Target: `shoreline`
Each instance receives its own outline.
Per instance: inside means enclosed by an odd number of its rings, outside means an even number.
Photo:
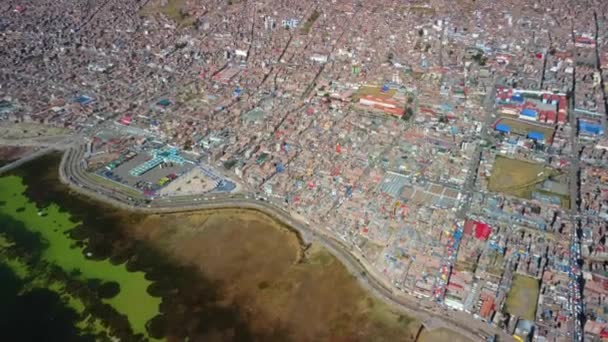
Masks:
[[[284,232],[295,235],[298,243],[297,254],[297,261],[301,260],[308,249],[313,245],[314,241],[307,240],[300,231],[263,211],[256,208],[247,208],[235,206],[226,206],[222,207],[202,209],[193,209],[179,212],[145,213],[148,215],[158,215],[159,217],[182,214],[185,215],[213,215],[217,214],[219,215],[226,214],[223,212],[232,212],[236,213],[240,211],[250,214],[256,215],[267,221],[271,222],[272,229],[280,232]]]
[[[355,250],[322,229],[313,227],[271,203],[250,198],[241,194],[214,194],[211,200],[207,200],[196,203],[189,201],[180,204],[179,197],[158,199],[145,206],[135,206],[127,202],[134,200],[126,196],[123,201],[119,200],[119,190],[106,188],[93,182],[87,182],[84,170],[80,162],[84,152],[82,145],[75,147],[60,146],[51,149],[63,152],[59,169],[59,180],[72,191],[98,201],[125,210],[145,214],[173,214],[222,209],[239,209],[256,211],[295,233],[302,247],[315,243],[319,244],[340,261],[347,270],[365,290],[394,309],[420,321],[425,330],[430,331],[442,328],[447,328],[473,341],[497,335],[503,340],[512,340],[511,336],[488,325],[478,321],[466,322],[473,319],[464,313],[455,313],[435,305],[429,300],[417,298],[404,292],[393,290],[392,286],[384,283],[381,277]],[[162,201],[168,201],[165,205]]]
[[[60,181],[74,191],[80,194],[122,209],[145,214],[162,214],[195,212],[202,210],[229,208],[256,210],[294,231],[305,243],[317,242],[338,259],[364,289],[393,308],[399,310],[420,321],[424,328],[430,331],[443,327],[454,331],[474,341],[492,336],[485,330],[478,327],[471,329],[470,325],[463,322],[458,322],[454,319],[446,319],[445,315],[450,315],[450,311],[435,312],[436,308],[430,301],[409,296],[405,293],[396,292],[380,280],[381,278],[371,266],[365,265],[365,261],[340,241],[320,229],[311,228],[308,224],[301,222],[282,210],[267,202],[250,199],[246,197],[224,196],[217,195],[216,198],[195,204],[187,202],[175,207],[167,206],[151,206],[158,203],[154,201],[147,207],[135,206],[116,199],[116,190],[111,189],[111,194],[107,195],[100,193],[104,188],[100,185],[94,190],[86,188],[87,183],[78,183],[74,178],[87,171],[81,170],[79,161],[84,155],[84,150],[82,145],[77,148],[72,147],[65,150],[61,159],[59,171]],[[511,337],[504,333],[503,337]],[[73,173],[68,176],[69,171]]]

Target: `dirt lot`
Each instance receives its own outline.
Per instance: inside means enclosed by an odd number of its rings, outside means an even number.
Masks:
[[[503,193],[524,198],[530,198],[532,192],[537,185],[549,177],[553,174],[553,170],[546,168],[540,164],[497,156],[492,169],[492,173],[489,179],[488,188],[490,191]]]
[[[267,216],[254,211],[230,209],[190,214],[151,216],[136,228],[136,236],[149,239],[181,261],[195,265],[209,278],[220,283],[227,302],[233,302],[244,308],[253,328],[259,331],[274,329],[278,326],[296,341],[413,341],[420,330],[420,323],[404,315],[394,312],[385,304],[369,296],[339,262],[323,248],[314,245],[305,250],[295,234]],[[422,330],[423,341],[453,340],[453,335],[440,330],[429,332]]]
[[[158,192],[162,195],[173,195],[196,194],[201,194],[210,191],[215,188],[216,184],[213,180],[204,174],[200,168],[194,168],[170,183]]]
[[[539,293],[539,281],[531,277],[520,275],[515,275],[513,278],[512,287],[507,297],[505,310],[509,313],[520,317],[527,320],[534,320],[535,316]]]

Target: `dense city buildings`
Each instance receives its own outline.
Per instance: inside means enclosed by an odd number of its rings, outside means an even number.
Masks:
[[[140,207],[164,201],[204,201],[219,193],[240,194],[282,209],[292,217],[339,240],[383,285],[437,307],[439,316],[453,310],[466,313],[466,317],[523,340],[545,341],[594,340],[608,337],[608,244],[606,233],[608,218],[608,139],[606,135],[608,60],[608,2],[599,0],[571,1],[353,1],[188,1],[184,0],[56,2],[7,0],[0,7],[0,119],[16,126],[35,123],[71,131],[84,152],[76,163],[87,170],[84,177],[118,193],[128,193],[127,202]]]

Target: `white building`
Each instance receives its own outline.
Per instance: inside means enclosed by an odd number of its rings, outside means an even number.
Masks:
[[[235,54],[236,56],[247,57],[247,51],[245,50],[235,49]]]
[[[294,29],[298,27],[299,23],[299,19],[292,18],[290,19],[282,20],[282,26],[285,28]]]
[[[310,58],[313,62],[322,63],[327,63],[328,59],[328,57],[329,56],[325,55],[316,54],[310,57]]]

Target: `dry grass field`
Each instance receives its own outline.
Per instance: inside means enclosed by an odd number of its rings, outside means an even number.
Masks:
[[[243,309],[253,329],[260,332],[279,328],[287,333],[293,341],[414,341],[421,327],[420,322],[394,311],[387,305],[371,297],[336,258],[320,246],[314,245],[305,250],[295,234],[282,225],[263,214],[253,211],[234,209],[223,209],[190,214],[160,215],[149,216],[134,232],[138,237],[150,240],[182,262],[196,265],[205,276],[220,284],[226,302],[236,304]],[[421,331],[422,341],[446,341],[454,339],[454,335],[438,329],[433,331]]]

